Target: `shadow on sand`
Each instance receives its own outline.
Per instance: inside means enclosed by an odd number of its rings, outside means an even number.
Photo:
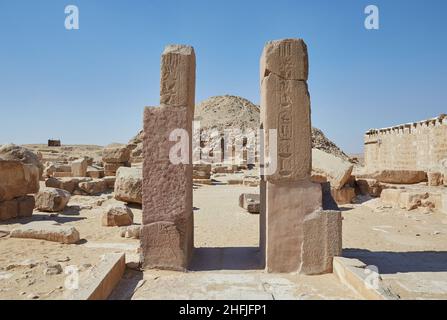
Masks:
[[[420,251],[400,252],[378,251],[371,251],[364,249],[356,249],[351,248],[347,249],[343,249],[343,257],[360,259],[359,260],[368,265],[373,265],[377,266],[381,274],[389,274],[415,272],[447,272],[447,252],[443,251]]]
[[[194,271],[230,270],[259,270],[264,268],[264,263],[263,263],[259,247],[201,247],[195,248],[189,270]]]

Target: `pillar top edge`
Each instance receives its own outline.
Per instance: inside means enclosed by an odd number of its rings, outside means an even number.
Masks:
[[[194,49],[193,47],[189,45],[173,44],[168,44],[170,45],[166,45],[163,52],[163,55],[168,54],[174,54],[189,55],[193,55],[195,54]]]

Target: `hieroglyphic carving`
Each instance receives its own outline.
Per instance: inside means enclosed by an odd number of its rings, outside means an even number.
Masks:
[[[179,88],[177,87],[181,85],[181,82],[179,80],[179,56],[177,55],[167,54],[169,55],[163,55],[162,59],[161,74],[161,80],[160,103],[167,105],[177,105],[180,103],[179,98]]]

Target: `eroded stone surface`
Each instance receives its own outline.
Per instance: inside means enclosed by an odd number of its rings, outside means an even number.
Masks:
[[[42,222],[31,222],[14,229],[10,232],[10,237],[17,238],[27,238],[43,240],[58,242],[66,244],[71,244],[75,243],[80,240],[79,232],[74,227],[65,225],[61,225],[53,222]]]

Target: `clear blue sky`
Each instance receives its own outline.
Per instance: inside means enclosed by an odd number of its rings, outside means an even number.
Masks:
[[[309,86],[312,100],[312,122],[347,152],[362,152],[363,132],[370,128],[388,126],[432,117],[447,111],[447,0],[382,1],[370,0],[285,1],[213,0],[165,1],[48,0],[42,1],[0,0],[0,143],[43,143],[50,137],[61,138],[65,144],[107,144],[113,142],[127,142],[141,127],[143,106],[158,104],[160,56],[164,46],[171,43],[191,44],[195,47],[197,58],[197,74],[196,97],[197,102],[214,95],[230,94],[239,95],[259,104],[259,59],[264,43],[269,40],[290,37],[303,37],[308,45],[310,60]],[[380,10],[380,30],[370,31],[364,28],[364,8],[369,4],[376,4]],[[69,4],[78,5],[80,12],[80,31],[66,31],[64,7]]]

